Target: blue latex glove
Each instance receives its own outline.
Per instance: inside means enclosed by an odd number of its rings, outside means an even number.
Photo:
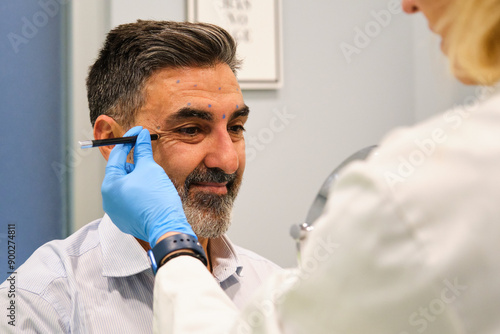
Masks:
[[[139,126],[129,130],[124,136],[131,136],[138,135],[134,152],[134,166],[125,161],[134,144],[126,144],[116,145],[110,154],[106,168],[106,174],[101,188],[104,210],[119,229],[138,238],[149,242],[152,248],[156,243],[158,238],[167,232],[177,232],[195,235],[185,216],[180,198],[176,189],[164,170],[154,161],[153,156],[149,131]]]

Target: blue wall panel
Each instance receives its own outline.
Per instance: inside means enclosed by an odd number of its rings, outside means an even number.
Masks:
[[[64,71],[63,42],[65,1],[47,0],[3,0],[0,5],[0,132],[1,136],[0,153],[1,196],[0,201],[0,280],[5,279],[10,270],[8,266],[8,223],[15,227],[15,249],[16,267],[26,260],[33,251],[47,241],[64,236],[66,223],[65,196],[65,181],[54,167],[64,165],[65,127],[63,108],[64,104],[63,85]]]

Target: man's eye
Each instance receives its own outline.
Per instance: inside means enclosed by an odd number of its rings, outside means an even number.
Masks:
[[[228,131],[233,132],[231,133],[242,134],[245,130],[245,128],[241,125],[233,125],[228,127]]]
[[[178,132],[185,135],[193,136],[197,135],[200,131],[201,130],[197,127],[186,127],[178,129]]]

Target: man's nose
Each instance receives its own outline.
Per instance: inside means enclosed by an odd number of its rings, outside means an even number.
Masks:
[[[239,157],[235,145],[227,131],[221,131],[221,133],[214,133],[210,145],[209,151],[206,156],[204,163],[207,168],[219,168],[223,170],[226,174],[231,174],[235,173],[238,169],[239,165]]]
[[[418,5],[416,4],[416,0],[402,0],[402,7],[404,11],[408,14],[412,14],[416,13],[420,11]]]

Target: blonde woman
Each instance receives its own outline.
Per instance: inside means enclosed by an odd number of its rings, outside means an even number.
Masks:
[[[375,154],[365,161],[354,163],[347,167],[334,187],[334,195],[328,202],[323,216],[319,218],[303,252],[301,268],[274,277],[242,314],[238,314],[232,304],[215,282],[199,259],[188,255],[174,257],[166,254],[156,277],[155,296],[155,328],[156,332],[195,333],[370,333],[398,334],[421,333],[445,334],[474,333],[500,333],[500,231],[500,95],[494,87],[500,77],[500,0],[403,0],[403,8],[408,13],[422,12],[428,20],[430,28],[442,38],[441,48],[449,58],[453,73],[464,83],[492,86],[489,98],[479,97],[477,103],[447,111],[413,127],[394,131],[385,137]],[[159,226],[175,235],[177,228],[167,220],[150,222],[138,218],[137,226]],[[126,202],[135,200],[130,194],[113,192],[113,196],[120,196]],[[145,212],[155,212],[163,209],[144,203]],[[167,178],[145,171],[142,178]],[[105,184],[122,181],[115,175],[114,179],[106,177]],[[138,196],[143,200],[150,195],[146,189]],[[146,150],[149,145],[141,145],[141,150]]]

